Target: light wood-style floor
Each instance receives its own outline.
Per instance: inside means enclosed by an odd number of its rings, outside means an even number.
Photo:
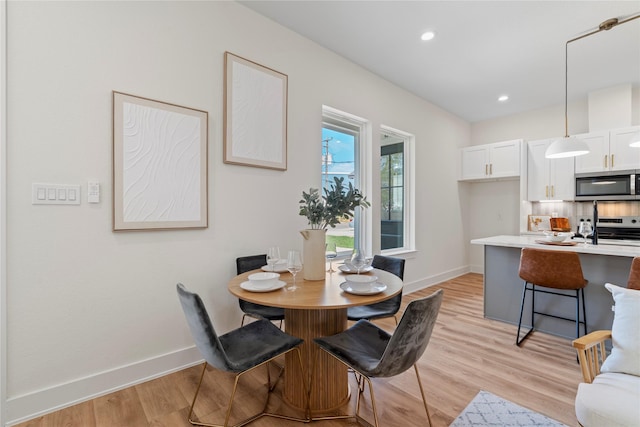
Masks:
[[[515,345],[516,326],[483,319],[482,274],[468,274],[404,297],[405,304],[413,298],[427,295],[439,288],[445,289],[444,300],[429,346],[418,364],[435,426],[448,426],[481,389],[546,415],[569,426],[577,425],[574,413],[574,398],[581,375],[570,341],[536,332],[520,348]],[[120,426],[187,427],[186,415],[195,390],[201,367],[197,366],[151,381],[100,397],[21,424],[18,427],[111,427]],[[427,422],[414,371],[411,369],[400,376],[388,379],[375,379],[374,384],[381,426],[426,426]],[[196,408],[197,414],[207,421],[221,422],[232,385],[232,376],[209,369]],[[264,401],[266,376],[263,369],[242,379],[231,419],[237,420],[260,408]],[[260,427],[291,426],[300,424],[273,418],[262,418],[251,425]],[[356,424],[349,420],[315,422],[319,426],[351,426]],[[291,411],[278,399],[277,390],[270,403],[271,410]],[[376,322],[392,331],[393,319]],[[365,418],[371,413],[368,393],[364,410]],[[351,378],[351,388],[355,391],[355,381]],[[344,410],[353,411],[353,405]]]

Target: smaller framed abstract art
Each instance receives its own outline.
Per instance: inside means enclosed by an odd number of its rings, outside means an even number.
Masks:
[[[287,170],[287,106],[288,76],[281,73],[225,51],[224,129],[224,163],[243,165],[281,170]]]
[[[208,138],[208,116],[207,112],[113,91],[113,231],[134,230],[204,228],[208,226],[207,156]]]

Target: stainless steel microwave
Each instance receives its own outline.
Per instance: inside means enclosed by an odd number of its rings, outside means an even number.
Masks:
[[[640,200],[640,170],[626,170],[624,171],[616,171],[592,173],[583,173],[575,175],[575,201],[609,200]]]

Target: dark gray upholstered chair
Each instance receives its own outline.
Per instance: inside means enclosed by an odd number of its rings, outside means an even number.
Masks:
[[[392,298],[381,302],[368,305],[351,307],[347,308],[347,315],[349,320],[355,321],[363,319],[371,320],[389,317],[393,317],[397,325],[398,321],[396,315],[400,309],[402,300],[402,292]],[[375,255],[372,261],[372,267],[389,272],[397,276],[403,281],[405,263],[404,259],[379,255]]]
[[[280,328],[282,326],[282,322],[284,319],[284,308],[272,307],[253,303],[240,299],[239,300],[239,306],[243,313],[241,324],[243,326],[247,315],[248,316],[259,319],[262,318],[272,321],[279,321]],[[255,255],[236,258],[237,273],[238,275],[249,271],[257,269],[267,264],[266,259],[266,254],[259,255]]]
[[[307,409],[304,420],[283,415],[265,412],[269,401],[270,393],[276,385],[271,385],[271,381],[268,363],[280,355],[293,351],[297,352],[300,369],[299,376],[304,382],[301,354],[299,347],[303,340],[286,334],[268,320],[261,319],[220,336],[217,335],[202,301],[198,295],[187,290],[182,283],[177,283],[177,291],[184,313],[196,346],[205,360],[199,382],[188,415],[188,420],[192,425],[207,426],[228,426],[233,402],[240,376],[262,365],[267,364],[267,376],[268,396],[262,412],[234,425],[236,427],[242,426],[263,416],[269,416],[298,421],[309,422],[309,415]],[[192,418],[195,403],[199,393],[206,370],[207,364],[222,371],[236,373],[233,390],[228,403],[224,424],[206,424]]]
[[[431,420],[417,366],[418,359],[423,355],[431,336],[442,301],[443,292],[441,289],[426,297],[409,302],[397,327],[392,335],[367,320],[360,320],[344,332],[329,337],[315,338],[314,340],[321,348],[359,374],[368,382],[375,422],[375,427],[379,425],[373,388],[370,378],[395,376],[404,372],[413,365],[415,370],[428,420],[431,427]],[[360,400],[365,388],[361,385],[356,402],[355,415],[328,418],[361,418],[359,414]]]

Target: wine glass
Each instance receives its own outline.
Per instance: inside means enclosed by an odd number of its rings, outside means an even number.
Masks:
[[[280,252],[279,247],[275,246],[273,247],[269,247],[267,253],[267,263],[270,267],[270,269],[273,273],[275,270],[275,266],[279,260],[280,258]]]
[[[586,221],[582,221],[583,222],[580,222],[579,228],[578,230],[579,234],[583,236],[584,245],[587,245],[587,236],[588,236],[593,233],[592,223]]]
[[[329,269],[326,271],[331,273],[336,271],[332,269],[332,260],[337,257],[337,248],[335,242],[330,242],[325,244],[326,248],[325,255],[327,259],[328,259],[330,264]]]
[[[302,263],[300,253],[299,251],[289,251],[287,261],[287,268],[289,272],[293,275],[293,285],[286,288],[289,291],[293,291],[297,289],[296,280],[296,274],[302,270]]]
[[[355,248],[353,252],[351,258],[351,263],[353,267],[357,269],[357,274],[360,274],[360,270],[366,265],[366,259],[363,252],[359,249]]]

